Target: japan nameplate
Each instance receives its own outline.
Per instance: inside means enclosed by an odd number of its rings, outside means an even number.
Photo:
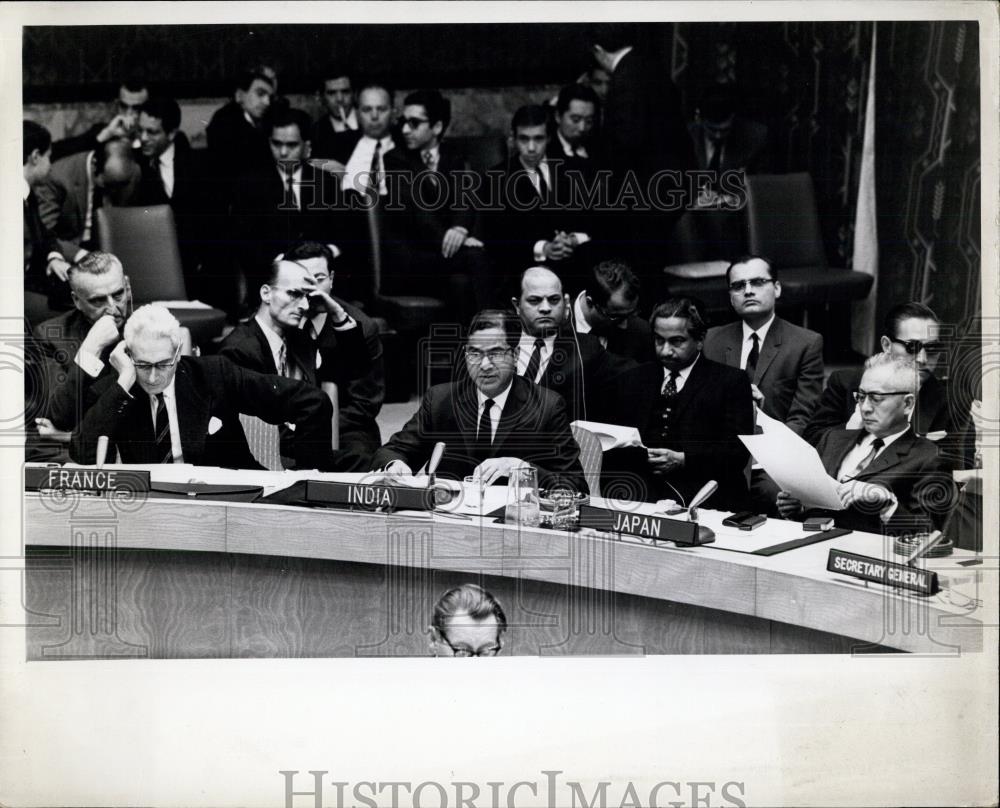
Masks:
[[[623,511],[586,505],[580,507],[580,526],[590,528],[604,532],[612,532],[661,541],[669,541],[682,545],[692,545],[705,543],[715,540],[710,531],[700,530],[697,523],[639,513],[632,511]]]

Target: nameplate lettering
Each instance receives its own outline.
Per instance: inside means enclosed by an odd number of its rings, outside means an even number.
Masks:
[[[432,510],[434,506],[434,489],[374,484],[361,484],[307,480],[305,484],[304,499],[306,503],[338,508],[372,510]]]
[[[938,573],[902,564],[851,553],[835,549],[830,549],[826,570],[862,580],[915,591],[922,594],[931,595],[939,591]]]
[[[714,536],[706,536],[710,531],[700,533],[698,524],[690,522],[638,513],[583,505],[580,509],[580,526],[604,532],[611,532],[661,541],[668,541],[683,545],[692,545],[705,543],[714,540]]]
[[[34,491],[46,489],[75,490],[94,492],[125,492],[129,493],[146,492],[150,491],[150,475],[148,471],[116,469],[70,468],[35,466],[25,466],[25,491]]]

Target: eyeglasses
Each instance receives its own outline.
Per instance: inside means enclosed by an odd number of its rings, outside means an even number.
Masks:
[[[456,647],[451,643],[443,632],[439,632],[442,639],[452,652],[455,657],[461,657],[465,658],[472,657],[492,657],[497,655],[501,649],[501,645],[499,641],[492,646],[482,648],[474,650],[467,647]]]
[[[403,125],[409,126],[412,129],[416,129],[425,123],[429,123],[429,119],[425,119],[412,117],[406,117],[401,119]]]
[[[744,290],[747,285],[754,289],[762,289],[766,284],[775,282],[770,278],[753,278],[743,281],[737,281],[731,282],[728,286],[730,292],[738,293]]]
[[[874,392],[869,392],[861,390],[853,391],[854,400],[859,404],[863,404],[866,399],[870,400],[873,405],[881,404],[887,397],[898,395],[912,395],[911,391],[896,391]]]
[[[167,371],[179,361],[180,346],[178,346],[172,360],[155,363],[140,362],[133,359],[133,366],[137,372],[150,372],[154,370],[161,372]],[[129,355],[131,358],[131,351]]]
[[[889,340],[903,346],[908,355],[916,356],[923,349],[929,354],[941,354],[944,350],[944,345],[939,341],[929,341],[925,342],[918,340],[902,340],[891,336]]]
[[[474,363],[481,363],[482,359],[486,357],[495,364],[501,361],[511,354],[511,348],[500,349],[500,348],[490,350],[485,352],[479,349],[473,348],[466,348],[465,353],[466,359]]]

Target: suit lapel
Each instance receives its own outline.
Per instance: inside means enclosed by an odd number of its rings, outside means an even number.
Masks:
[[[671,420],[676,419],[697,395],[697,390],[706,383],[709,369],[704,356],[700,355],[688,375],[683,387],[678,395],[671,413]]]
[[[499,450],[507,439],[523,411],[527,398],[527,388],[523,385],[519,385],[515,377],[506,400],[492,445],[491,456],[497,456],[501,454]]]
[[[262,356],[265,366],[265,372],[276,376],[278,372],[270,346],[260,325],[254,316],[250,321],[252,331],[258,343],[260,355]]]
[[[186,463],[201,464],[205,456],[205,445],[210,414],[209,403],[195,385],[183,357],[179,364],[174,383],[175,401],[183,455]]]
[[[462,436],[466,457],[475,457],[476,434],[478,426],[478,399],[475,386],[467,379],[456,384],[454,400],[454,414],[457,432]]]
[[[783,333],[781,319],[776,317],[768,331],[762,345],[753,381],[756,385],[764,376],[780,349]]]
[[[857,475],[859,480],[883,473],[890,468],[902,462],[912,449],[915,439],[914,432],[910,429],[882,451],[863,472]]]
[[[736,322],[724,330],[722,334],[724,350],[724,363],[729,366],[738,368],[740,366],[742,334],[742,322]]]
[[[829,450],[825,454],[825,458],[821,458],[829,475],[836,479],[840,468],[846,456],[854,447],[863,433],[863,430],[845,430],[830,433]]]

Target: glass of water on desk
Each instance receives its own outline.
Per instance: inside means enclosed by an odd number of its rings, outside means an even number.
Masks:
[[[463,478],[463,509],[482,514],[486,488],[481,477],[477,475],[471,475]]]
[[[518,524],[523,526],[534,527],[538,526],[540,521],[540,504],[536,468],[529,466],[521,466],[512,471],[508,480],[507,489],[507,499],[504,520],[506,524]]]

